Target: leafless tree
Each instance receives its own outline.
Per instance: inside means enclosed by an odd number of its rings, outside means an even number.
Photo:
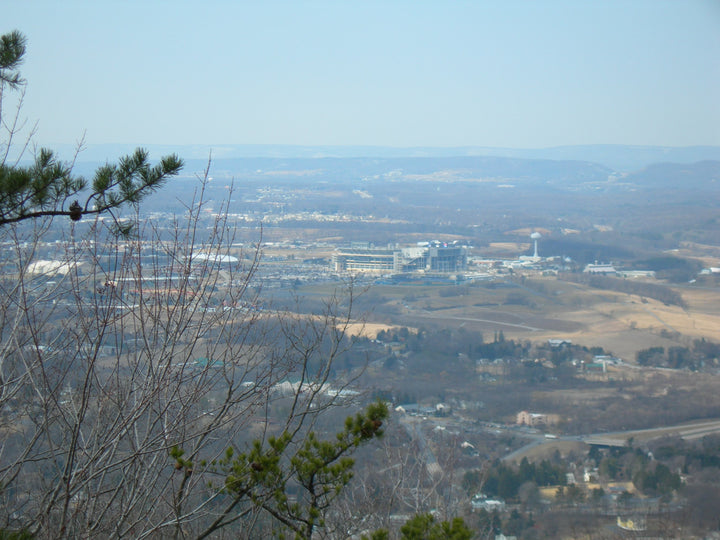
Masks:
[[[169,155],[152,167],[144,149],[98,169],[91,183],[73,173],[74,161],[62,164],[50,150],[32,148],[35,126],[24,123],[21,113],[26,85],[18,69],[24,57],[26,38],[17,30],[2,36],[0,75],[0,533],[22,529],[38,538],[151,537],[204,537],[235,525],[232,537],[256,537],[259,530],[280,526],[312,537],[317,515],[327,510],[334,498],[319,489],[340,490],[350,478],[348,454],[359,444],[380,435],[387,408],[378,403],[348,420],[329,445],[315,434],[316,420],[341,398],[344,382],[330,379],[333,361],[350,345],[346,335],[354,311],[352,284],[309,314],[270,305],[257,278],[261,255],[261,228],[255,246],[242,250],[234,242],[235,227],[227,213],[230,197],[211,213],[206,196],[209,168],[198,179],[196,194],[182,215],[148,220],[138,211],[138,202],[181,171],[183,160]],[[276,465],[271,479],[256,471],[244,478],[233,471],[247,447]],[[284,490],[305,489],[305,499],[291,505],[284,498]]]
[[[423,423],[419,418],[394,414],[380,443],[366,447],[358,455],[354,481],[343,494],[342,503],[335,508],[335,525],[340,534],[361,534],[381,528],[393,530],[415,515],[438,510],[440,519],[448,520],[461,515],[463,509],[458,495],[459,481],[456,469],[457,455],[452,448],[459,448],[460,442],[451,434],[437,433],[437,445],[432,449],[423,431]]]
[[[50,220],[7,225],[0,232],[0,528],[25,528],[39,537],[195,537],[226,513],[227,497],[215,465],[230,446],[238,449],[284,431],[293,434],[297,449],[318,415],[338,398],[328,391],[332,362],[349,343],[345,335],[352,316],[352,292],[328,300],[323,311],[307,315],[261,303],[262,287],[257,277],[262,243],[244,251],[234,247],[233,226],[222,207],[209,218],[203,204],[207,173],[200,180],[195,200],[187,204],[186,215],[173,219],[170,226],[158,220],[145,220],[133,238],[117,237],[100,217],[91,223],[65,224],[67,231],[63,242],[44,243]],[[242,517],[243,524],[235,536],[252,535],[252,525],[260,525],[258,507],[251,502],[233,509],[234,521]]]

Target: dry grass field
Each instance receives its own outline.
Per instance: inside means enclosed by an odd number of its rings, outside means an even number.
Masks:
[[[582,328],[575,332],[561,337],[589,345],[599,345],[626,359],[633,359],[636,351],[653,346],[663,346],[686,345],[688,340],[703,338],[714,341],[720,339],[720,292],[684,289],[681,294],[688,305],[687,309],[666,305],[656,300],[630,295],[603,292],[602,297],[614,294],[614,301],[601,300],[588,308],[568,312],[560,315],[581,324]],[[554,337],[545,332],[546,337]]]
[[[685,309],[640,296],[590,288],[579,284],[558,281],[553,278],[542,278],[537,280],[543,292],[534,292],[530,287],[517,289],[470,287],[460,296],[442,296],[440,288],[406,286],[401,288],[406,296],[400,317],[394,317],[394,324],[418,327],[434,325],[460,326],[481,332],[488,337],[501,329],[506,338],[541,341],[553,338],[568,339],[585,346],[600,346],[627,361],[633,361],[637,351],[654,346],[688,345],[689,340],[703,338],[714,341],[720,340],[720,291],[678,288],[688,306]],[[383,296],[385,301],[397,307],[397,301],[389,298],[398,294],[398,288],[382,287],[377,293]],[[526,304],[508,303],[511,294],[526,296]],[[381,318],[383,311],[379,305],[377,313]]]
[[[358,322],[351,331],[372,338],[379,330],[394,327],[427,328],[439,326],[460,327],[481,333],[487,341],[495,332],[502,331],[507,338],[538,342],[553,338],[569,339],[576,344],[601,347],[626,361],[633,362],[637,351],[655,346],[686,346],[694,339],[720,340],[720,291],[678,288],[687,304],[685,309],[640,296],[594,289],[581,285],[542,278],[543,293],[534,294],[521,289],[470,287],[460,295],[444,296],[442,286],[407,285],[397,286],[374,286],[365,294],[371,307],[365,323]],[[527,304],[508,303],[509,293],[527,295]],[[316,286],[303,291],[319,298],[324,289]]]
[[[346,333],[351,336],[359,336],[374,339],[380,331],[385,330],[385,331],[397,329],[400,327],[381,323],[366,323],[358,322],[350,324],[346,327]]]

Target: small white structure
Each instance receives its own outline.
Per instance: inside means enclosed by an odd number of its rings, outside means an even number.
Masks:
[[[76,266],[75,263],[71,263],[54,260],[38,260],[28,265],[27,272],[34,275],[49,275],[53,276],[58,275],[67,275]]]
[[[478,510],[483,509],[489,512],[496,511],[501,512],[505,510],[505,502],[501,499],[495,499],[487,498],[484,494],[480,493],[473,497],[471,504],[473,510]]]
[[[193,263],[200,263],[205,262],[221,264],[232,264],[240,262],[237,257],[230,255],[225,255],[217,253],[197,253],[192,255],[191,259]]]
[[[591,470],[587,468],[584,468],[583,477],[583,481],[586,483],[597,481],[598,477],[598,472],[596,468]]]
[[[435,405],[436,413],[436,414],[440,416],[444,416],[451,413],[452,411],[451,407],[443,403],[439,403]]]
[[[585,267],[584,271],[585,273],[605,275],[615,275],[617,272],[612,264],[600,263],[600,264],[597,263],[593,264],[589,264]]]

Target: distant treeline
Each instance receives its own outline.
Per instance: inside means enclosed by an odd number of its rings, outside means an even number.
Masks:
[[[699,340],[695,340],[692,347],[687,347],[677,346],[665,348],[666,347],[652,347],[647,349],[641,350],[636,353],[636,358],[638,365],[666,367],[674,369],[684,369],[699,370],[709,363],[717,363],[720,358],[720,344],[709,342],[703,339]]]
[[[658,279],[666,279],[672,282],[686,282],[696,277],[701,269],[703,265],[697,261],[669,255],[665,255],[634,261],[633,267],[640,270],[650,270],[655,271]]]
[[[451,331],[447,329],[421,329],[416,332],[410,332],[407,327],[394,329],[380,330],[377,335],[377,340],[383,342],[395,342],[405,344],[407,351],[414,353],[422,352],[434,358],[456,359],[461,354],[472,360],[494,360],[499,359],[524,361],[533,358],[543,358],[551,361],[556,367],[574,360],[592,361],[593,356],[612,354],[601,347],[588,347],[577,344],[565,343],[557,348],[543,342],[534,344],[527,340],[506,339],[502,331],[495,332],[492,341],[485,342],[481,333],[461,330]],[[535,361],[529,367],[537,370],[543,366]],[[353,340],[359,344],[370,340],[357,337]],[[517,372],[521,379],[527,378],[522,373]]]
[[[720,437],[714,435],[710,435],[698,440],[688,441],[678,438],[669,438],[658,441],[652,449],[656,459],[661,460],[682,460],[684,470],[690,469],[695,470],[712,467],[720,469]]]
[[[617,234],[607,233],[603,243],[587,238],[549,237],[541,241],[540,249],[543,254],[560,254],[565,257],[569,257],[579,265],[584,265],[595,261],[622,260],[631,260],[639,256],[644,247],[643,243],[635,241],[633,246],[627,240],[623,242]]]
[[[507,500],[517,499],[519,488],[527,482],[532,482],[538,486],[565,485],[566,481],[566,467],[562,465],[555,465],[545,459],[538,463],[531,463],[524,457],[518,467],[509,466],[501,462],[496,462],[492,468],[487,472],[483,482],[483,471],[479,470],[468,471],[463,478],[463,486],[468,493],[472,493],[481,489],[486,495],[497,496]]]
[[[606,449],[603,456],[597,447],[593,447],[589,453],[589,457],[599,461],[598,472],[602,478],[617,481],[625,481],[630,480],[638,490],[647,495],[660,495],[669,493],[680,488],[682,484],[679,474],[671,471],[669,466],[652,459],[645,450],[629,446]]]
[[[559,279],[587,285],[595,288],[642,296],[660,301],[667,305],[676,305],[685,309],[686,304],[681,295],[676,291],[666,286],[633,280],[588,274],[574,274],[567,273],[559,275]]]
[[[455,357],[460,353],[474,359],[486,358],[490,359],[505,358],[512,358],[519,359],[526,358],[532,345],[529,341],[516,341],[512,339],[506,340],[502,331],[495,332],[492,342],[484,342],[482,333],[477,332],[451,331],[447,329],[421,329],[416,332],[410,332],[407,328],[380,330],[377,335],[377,341],[404,343],[410,352],[422,352],[440,357],[444,356]]]

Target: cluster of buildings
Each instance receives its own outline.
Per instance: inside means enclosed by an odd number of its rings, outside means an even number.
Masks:
[[[339,249],[332,255],[332,268],[336,271],[363,272],[398,273],[420,272],[447,273],[467,270],[467,247],[456,242],[449,243],[434,241],[422,243],[416,246],[401,248],[391,248],[379,249],[366,246],[353,246],[348,249]]]
[[[655,272],[650,270],[620,270],[615,268],[612,264],[604,263],[599,263],[587,264],[583,271],[585,273],[594,275],[613,276],[628,278],[655,278]]]

